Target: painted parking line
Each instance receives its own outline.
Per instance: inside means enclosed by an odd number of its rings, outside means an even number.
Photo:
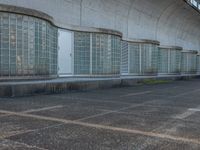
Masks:
[[[151,95],[158,96],[165,96],[165,98],[176,98],[189,95],[195,93],[200,92],[200,89],[196,89],[198,90],[194,90],[192,91],[186,92],[179,94],[173,95],[175,96],[169,96],[171,95],[167,96],[164,94],[158,94],[154,93]],[[155,90],[154,92],[156,92]]]
[[[175,116],[174,118],[177,119],[184,119],[194,114],[196,112],[192,111],[189,110],[181,114]]]
[[[198,92],[200,92],[200,89],[198,89],[191,91],[182,93],[174,96],[170,96],[170,98],[173,98],[180,97],[192,94]]]
[[[28,147],[28,149],[41,150],[47,150],[49,149],[42,148],[37,146],[31,145],[26,144],[21,142],[9,140],[8,139],[4,139],[4,141],[6,141],[5,145],[4,143],[1,148],[3,147],[7,149],[10,145],[6,143],[11,143],[10,142],[14,143],[14,147],[16,148],[18,148],[18,146],[15,147],[15,144],[22,146],[27,149]],[[12,149],[14,148],[9,148]]]
[[[152,93],[152,91],[145,91],[145,92],[131,93],[124,95],[123,95],[119,97],[123,97],[136,96],[143,95]]]
[[[180,88],[180,86],[176,86],[172,87],[167,87],[154,89],[153,93],[154,92],[159,92],[165,90],[163,91],[168,90],[174,90]]]
[[[199,140],[186,138],[175,136],[164,134],[149,132],[142,131],[138,130],[122,128],[114,127],[103,125],[98,124],[86,123],[78,121],[74,121],[70,120],[62,119],[51,117],[47,117],[36,115],[29,114],[17,112],[8,111],[0,110],[1,113],[4,113],[18,116],[23,117],[33,118],[36,119],[50,121],[62,123],[67,124],[72,124],[87,127],[99,129],[101,129],[113,131],[126,133],[131,134],[136,134],[144,136],[154,137],[158,138],[167,139],[175,141],[197,144],[200,145],[200,141]]]
[[[93,98],[95,99],[90,98],[76,97],[58,96],[52,95],[50,96],[56,98],[60,99],[64,99],[68,100],[66,99],[78,100],[82,100],[83,102],[86,101],[91,102],[104,103],[108,103],[121,104],[125,105],[129,105],[133,104],[128,102],[114,101],[109,99],[105,100],[107,99],[99,99]]]
[[[189,111],[200,112],[200,108],[190,108]]]
[[[27,134],[33,132],[42,131],[43,130],[52,128],[61,126],[64,124],[62,123],[58,123],[60,124],[51,125],[46,127],[40,128],[35,129],[31,130],[20,131],[16,133],[6,134],[2,134],[0,135],[0,139],[6,139],[10,137],[16,136],[24,134]]]
[[[199,106],[195,108],[191,108],[187,109],[188,110],[183,113],[175,116],[174,118],[179,119],[184,119],[196,113],[196,112],[200,112],[200,106]]]
[[[32,109],[25,111],[22,112],[26,113],[30,113],[43,111],[55,109],[63,108],[65,106],[61,105],[55,105],[57,106],[45,107],[37,109]]]
[[[55,109],[63,108],[65,106],[59,105],[55,106],[49,107],[45,107],[37,109],[32,109],[24,111],[21,112],[25,113],[31,113],[43,111]],[[0,116],[1,117],[8,117],[13,115],[7,114],[3,114],[1,115]]]
[[[76,120],[77,121],[83,121],[89,119],[98,117],[110,114],[114,113],[118,113],[118,112],[126,110],[137,107],[145,105],[143,103],[141,104],[135,104],[128,107],[126,107],[116,110],[109,111],[102,113],[90,116]]]
[[[110,114],[115,113],[126,113],[126,114],[128,113],[124,112],[123,111],[134,108],[142,106],[147,106],[152,107],[147,104],[150,102],[155,102],[158,100],[151,100],[153,101],[149,101],[138,104],[134,104],[127,107],[124,107],[120,109],[116,110],[108,110],[102,109],[104,110],[100,109],[105,112],[103,113],[102,113],[90,116],[76,120],[74,121],[84,121],[85,120],[94,118]]]

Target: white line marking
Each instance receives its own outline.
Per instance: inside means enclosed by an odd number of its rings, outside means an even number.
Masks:
[[[122,108],[118,110],[113,110],[99,114],[95,114],[97,115],[90,116],[76,120],[77,121],[81,121],[89,119],[98,117],[106,115],[113,113],[118,113],[118,112],[132,108],[139,107],[137,106],[142,106],[145,104],[137,104],[127,107]]]
[[[196,109],[191,108],[190,110],[189,108],[189,111],[200,112],[200,109],[198,108],[199,109],[195,108]]]
[[[124,97],[135,96],[149,94],[153,92],[151,91],[146,91],[144,92],[132,93],[125,95],[120,96],[120,97]]]
[[[190,92],[184,92],[184,93],[173,96],[169,96],[172,98],[174,98],[188,95],[194,93],[199,92],[200,90],[200,89],[196,89],[198,90],[188,91]]]
[[[181,114],[175,116],[174,118],[179,119],[184,119],[190,116],[196,112],[192,111],[189,111],[189,110]]]
[[[196,112],[200,112],[200,106],[196,108],[189,108],[188,110],[181,114],[175,116],[174,118],[179,119],[184,119],[196,113]]]
[[[145,105],[149,103],[149,102],[148,100],[147,102],[142,103],[138,104],[134,104],[128,107],[124,107],[120,109],[116,110],[106,110],[102,109],[104,110],[101,109],[101,110],[106,112],[102,113],[90,116],[76,120],[74,121],[82,121],[88,119],[95,118],[101,116],[107,115],[113,113],[121,113],[126,114],[124,113],[128,114],[125,112],[121,112],[128,109],[135,108],[140,106],[144,106],[153,107],[151,106]],[[150,102],[153,102],[157,100],[153,100],[151,101]]]
[[[106,103],[122,104],[127,105],[131,105],[132,103],[125,102],[115,101],[108,99],[107,100],[103,99],[99,99],[93,98],[95,99],[89,98],[75,97],[69,97],[65,96],[67,97],[63,96],[57,96],[53,95],[53,97],[51,94],[51,97],[63,99],[67,99],[65,100],[69,99],[76,100],[83,100],[83,102],[86,101],[91,102]]]
[[[65,106],[61,105],[57,105],[57,106],[46,107],[37,109],[31,109],[26,111],[22,111],[25,113],[29,113],[42,111],[54,109],[62,108]]]
[[[156,133],[150,132],[141,131],[139,130],[129,129],[114,127],[104,125],[96,124],[86,123],[77,121],[73,121],[64,119],[55,118],[51,117],[47,117],[35,115],[22,113],[0,110],[0,112],[10,114],[19,116],[23,117],[27,117],[37,119],[51,121],[63,123],[67,124],[71,124],[83,126],[88,127],[100,129],[115,131],[127,133],[132,134],[137,134],[145,136],[160,138],[165,139],[169,139],[171,140],[184,142],[196,144],[200,145],[200,141],[195,139],[191,139],[180,137],[173,136],[165,134]]]
[[[6,139],[5,141],[9,141],[7,142],[11,141],[15,143],[15,144],[19,144],[27,147],[28,148],[32,148],[30,149],[35,148],[39,150],[49,150],[47,149],[35,146],[30,145],[20,142],[10,140]],[[4,145],[8,146],[10,145],[6,144]]]
[[[180,86],[176,86],[174,87],[168,87],[155,89],[157,92],[157,90],[160,91],[165,90],[169,90],[173,89],[180,88]]]

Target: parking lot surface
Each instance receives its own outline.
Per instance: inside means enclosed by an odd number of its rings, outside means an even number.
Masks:
[[[146,85],[140,85],[132,87],[128,87],[98,90],[83,92],[72,92],[64,94],[47,95],[16,98],[0,98],[0,150],[90,150],[200,150],[200,79],[195,79],[188,81],[176,81],[164,84]]]

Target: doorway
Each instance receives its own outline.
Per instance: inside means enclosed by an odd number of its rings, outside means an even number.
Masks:
[[[70,76],[73,74],[72,66],[73,54],[72,56],[73,50],[73,36],[73,32],[72,32],[65,30],[59,29],[58,34],[59,34],[58,41],[59,50],[58,53],[58,71],[59,77],[63,77]]]

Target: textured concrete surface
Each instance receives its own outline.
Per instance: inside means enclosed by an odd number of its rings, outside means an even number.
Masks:
[[[53,17],[55,21],[55,24],[63,28],[72,29],[78,29],[78,27],[87,27],[104,28],[116,30],[122,32],[124,38],[145,39],[156,40],[161,42],[161,45],[176,46],[180,46],[185,49],[200,50],[200,41],[199,43],[200,33],[199,28],[200,24],[199,22],[200,18],[199,13],[182,0],[114,0],[57,0],[59,1],[51,0],[0,0],[0,4],[5,4],[29,8],[41,11]]]
[[[200,79],[194,79],[186,81],[175,81],[164,84],[144,85],[140,85],[132,87],[117,88],[91,91],[85,92],[73,92],[66,94],[61,94],[37,96],[18,98],[0,98],[0,150],[8,150],[12,149],[19,150],[79,150],[151,150],[200,150],[200,130],[199,126],[200,120]]]

